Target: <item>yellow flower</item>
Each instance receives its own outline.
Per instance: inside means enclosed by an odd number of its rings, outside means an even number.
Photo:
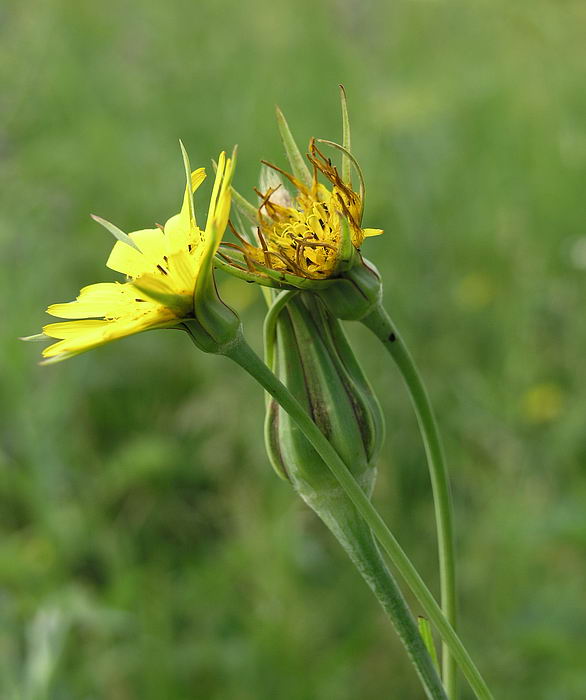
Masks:
[[[350,182],[345,182],[330,159],[325,157],[312,138],[307,156],[313,168],[313,174],[308,183],[281,169],[264,161],[265,165],[284,176],[296,189],[296,195],[290,194],[278,177],[274,177],[263,191],[256,191],[260,198],[260,204],[257,211],[257,234],[259,245],[255,246],[241,238],[243,255],[249,267],[261,272],[265,269],[288,273],[302,278],[314,280],[327,279],[337,274],[345,264],[350,262],[354,251],[359,249],[365,237],[383,233],[380,229],[361,228],[364,203],[364,190],[355,193]],[[319,172],[326,177],[331,187],[327,187],[318,181]]]
[[[47,310],[50,315],[69,320],[45,326],[41,335],[29,339],[53,338],[59,340],[43,350],[44,363],[59,361],[123,337],[151,329],[179,327],[182,321],[193,318],[200,299],[213,283],[212,263],[228,221],[231,198],[230,188],[235,159],[228,159],[221,153],[211,197],[205,229],[198,228],[194,211],[193,194],[206,177],[204,167],[191,172],[187,155],[182,147],[188,181],[180,213],[170,218],[163,227],[136,231],[127,235],[108,222],[94,217],[119,239],[114,246],[106,264],[111,269],[126,275],[127,282],[99,283],[84,287],[75,302],[52,304]]]

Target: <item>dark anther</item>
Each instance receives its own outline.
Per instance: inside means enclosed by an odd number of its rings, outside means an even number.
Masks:
[[[388,338],[388,341],[391,342],[395,342],[396,340],[396,336],[394,332],[391,332],[391,333]]]
[[[165,275],[169,274],[168,273],[159,263],[157,266],[157,267],[160,271],[162,273]]]

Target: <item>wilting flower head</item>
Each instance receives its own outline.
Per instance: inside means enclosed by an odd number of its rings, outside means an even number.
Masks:
[[[191,172],[187,155],[182,146],[187,182],[181,212],[169,219],[164,226],[136,231],[127,235],[112,224],[98,217],[93,217],[118,238],[106,263],[109,268],[125,275],[127,281],[92,284],[83,288],[75,302],[52,304],[47,310],[50,315],[69,320],[46,325],[40,335],[27,338],[37,340],[53,338],[59,341],[43,349],[44,363],[59,361],[123,337],[151,329],[180,327],[183,322],[197,317],[198,306],[206,303],[206,297],[213,286],[212,263],[228,221],[234,161],[221,152],[204,230],[197,225],[192,195],[206,177],[204,167]]]
[[[260,201],[256,207],[237,194],[234,202],[252,227],[252,235],[233,229],[241,244],[222,248],[220,265],[233,272],[239,268],[241,273],[249,273],[259,283],[277,287],[318,288],[312,283],[335,279],[360,261],[359,250],[364,238],[382,233],[381,229],[364,228],[362,222],[364,207],[364,181],[360,167],[350,152],[350,139],[345,97],[342,91],[342,105],[344,129],[344,146],[330,141],[311,139],[306,155],[311,171],[296,145],[283,114],[277,109],[278,124],[292,172],[288,172],[265,161],[260,186],[256,191]],[[323,152],[317,143],[337,149],[341,154],[342,165],[341,170]],[[353,188],[351,173],[352,165],[356,170],[360,184],[357,190]]]

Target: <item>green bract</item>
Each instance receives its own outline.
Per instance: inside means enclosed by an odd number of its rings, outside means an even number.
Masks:
[[[384,423],[378,402],[353,353],[338,322],[328,311],[320,300],[310,293],[299,293],[281,310],[276,326],[275,373],[306,410],[349,468],[367,493],[371,492],[375,477],[375,462],[383,440]],[[267,407],[266,436],[267,449],[274,467],[280,475],[290,480],[295,489],[308,501],[340,490],[339,484],[297,426],[275,401],[270,400]]]

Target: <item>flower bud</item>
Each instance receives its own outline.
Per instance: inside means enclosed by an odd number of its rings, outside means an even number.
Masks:
[[[276,374],[303,406],[367,493],[371,492],[375,478],[375,464],[384,436],[384,423],[378,402],[353,353],[338,322],[314,294],[302,293],[292,299],[281,313],[277,326]],[[265,437],[268,452],[275,470],[290,481],[299,494],[313,507],[315,499],[340,492],[339,484],[328,468],[297,426],[273,399],[268,403]]]

